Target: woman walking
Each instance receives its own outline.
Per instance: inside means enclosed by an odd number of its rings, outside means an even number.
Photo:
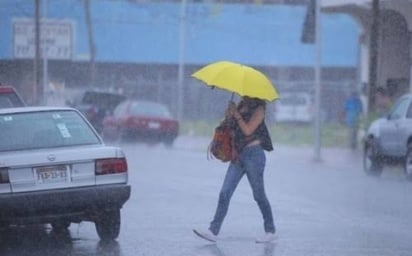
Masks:
[[[219,196],[217,208],[213,219],[208,229],[204,230],[193,229],[194,233],[202,238],[212,242],[216,242],[224,219],[227,213],[231,197],[242,177],[246,175],[253,192],[253,196],[262,214],[265,234],[261,237],[256,239],[256,242],[261,243],[270,242],[275,239],[275,227],[270,203],[267,198],[264,187],[264,172],[266,160],[264,150],[269,151],[273,150],[272,142],[267,128],[264,121],[265,117],[266,102],[257,98],[243,97],[237,106],[232,102],[230,102],[225,114],[226,119],[232,120],[234,133],[235,147],[238,154],[237,158],[230,162]]]

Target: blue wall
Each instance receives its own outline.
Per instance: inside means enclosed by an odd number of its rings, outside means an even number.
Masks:
[[[186,14],[185,47],[184,60],[190,64],[203,64],[222,59],[236,61],[252,65],[309,66],[315,63],[315,50],[313,45],[300,43],[300,35],[306,10],[305,6],[226,4],[204,3],[193,3],[189,1]],[[179,62],[179,27],[180,5],[175,3],[143,3],[135,4],[119,0],[92,0],[91,5],[93,26],[97,52],[96,61],[110,62],[175,64]],[[357,66],[358,28],[354,20],[344,14],[322,14],[322,62],[324,66],[352,67]],[[65,18],[75,20],[75,57],[88,55],[87,33],[84,19],[83,0],[42,0],[48,3],[48,18]],[[12,59],[12,18],[33,17],[34,10],[33,1],[23,0],[0,0],[0,59]]]

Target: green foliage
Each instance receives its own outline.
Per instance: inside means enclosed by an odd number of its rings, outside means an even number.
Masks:
[[[274,144],[280,144],[296,146],[305,145],[314,145],[315,138],[314,137],[314,127],[310,124],[288,124],[280,123],[278,124],[268,124],[268,128]],[[321,131],[321,145],[324,147],[345,147],[348,145],[347,140],[347,135],[348,133],[345,126],[335,123],[323,124]],[[214,121],[186,121],[181,124],[181,134],[190,135],[211,137],[215,128],[220,121],[216,120]]]
[[[372,112],[368,114],[366,118],[364,118],[363,123],[362,122],[363,127],[369,127],[370,124],[377,119],[384,116],[385,115],[377,112]]]
[[[277,124],[270,126],[271,137],[274,143],[297,146],[302,145],[314,145],[315,139],[315,131],[312,125],[281,124],[280,124]],[[335,147],[346,146],[347,144],[346,137],[347,139],[347,133],[345,127],[339,124],[324,124],[321,129],[321,145],[327,147]]]

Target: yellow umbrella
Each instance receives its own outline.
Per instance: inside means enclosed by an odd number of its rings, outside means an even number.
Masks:
[[[224,61],[218,61],[220,62],[215,62],[204,67],[192,74],[193,77],[203,82],[208,86],[215,87],[239,94],[241,96],[246,96],[271,101],[280,98],[275,88],[267,77],[259,71],[251,67],[234,62]]]

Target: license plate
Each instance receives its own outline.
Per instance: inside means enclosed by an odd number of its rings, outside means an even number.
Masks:
[[[149,122],[148,124],[149,128],[154,129],[159,129],[160,127],[160,123],[156,122]]]
[[[54,166],[40,167],[36,168],[36,172],[37,180],[38,183],[48,183],[63,182],[67,182],[68,178],[68,170],[69,170],[67,165],[57,165],[59,166]]]

